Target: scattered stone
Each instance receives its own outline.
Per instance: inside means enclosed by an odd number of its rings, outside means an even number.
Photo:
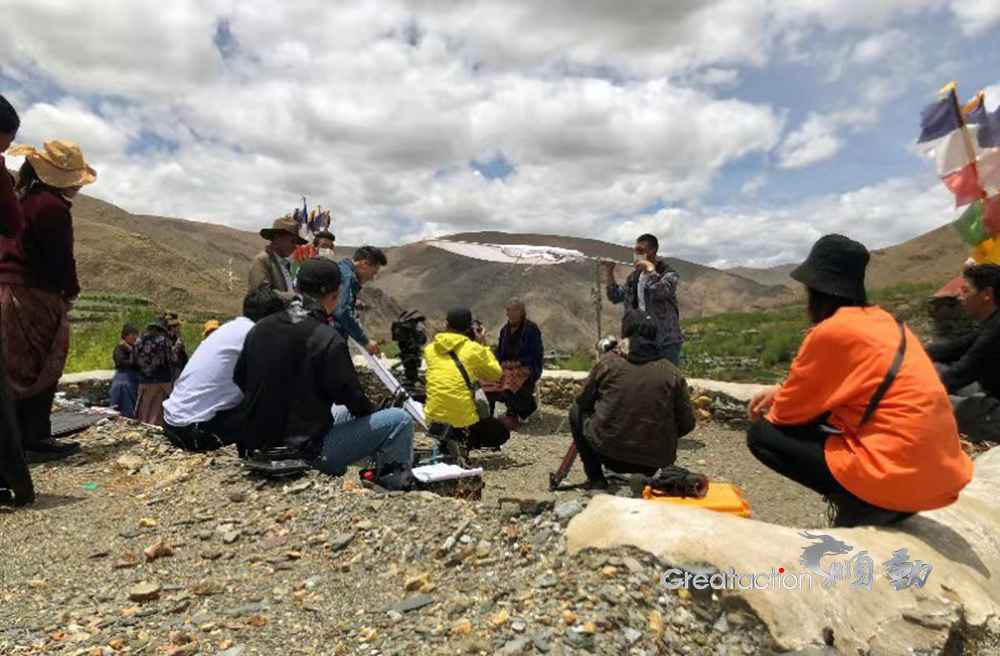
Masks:
[[[144,582],[132,587],[129,591],[129,600],[135,602],[142,602],[151,601],[159,598],[160,590],[160,585],[154,582]]]
[[[304,480],[299,482],[289,485],[284,488],[284,492],[288,494],[297,494],[309,489],[313,484],[313,480]]]
[[[554,507],[554,512],[557,518],[561,521],[565,521],[570,519],[583,511],[583,505],[576,499],[570,499],[557,502]]]
[[[546,635],[540,633],[532,636],[531,639],[534,646],[541,653],[547,653],[551,651],[552,647]]]
[[[528,638],[518,638],[507,641],[500,650],[500,654],[510,655],[513,654],[520,654],[524,652],[528,645]]]
[[[472,630],[472,622],[467,618],[461,618],[453,623],[450,628],[450,633],[453,635],[468,635]]]
[[[639,631],[628,626],[623,632],[624,637],[626,641],[630,646],[633,645],[641,639],[642,633]]]
[[[229,545],[235,543],[239,539],[241,535],[241,531],[237,530],[229,530],[222,533],[221,536],[223,543]]]
[[[520,514],[533,515],[537,515],[547,510],[552,509],[556,501],[555,495],[550,492],[528,492],[515,495],[504,496],[499,499],[499,504],[512,504],[516,505]]]
[[[356,534],[354,533],[341,533],[333,536],[329,541],[329,549],[334,552],[339,551],[345,548],[353,542]]]
[[[210,580],[205,580],[198,583],[192,590],[195,595],[200,596],[209,596],[219,594],[223,591],[221,584]]]
[[[144,550],[143,553],[147,561],[152,561],[158,558],[173,556],[174,552],[170,545],[166,541],[162,540],[155,543]]]
[[[139,521],[139,528],[152,528],[157,526],[157,520],[150,518],[141,518]]]
[[[228,496],[229,500],[234,503],[242,503],[248,500],[248,494],[244,491],[232,491]]]
[[[562,615],[562,618],[565,624],[571,626],[577,623],[577,618],[576,614],[569,610],[565,610]]]
[[[489,618],[491,622],[495,627],[501,627],[507,624],[510,618],[509,612],[505,609]]]
[[[714,624],[713,629],[718,632],[723,634],[728,633],[730,628],[725,614],[722,614]]]
[[[524,633],[526,630],[526,625],[523,621],[517,620],[511,623],[511,629],[516,633]]]
[[[659,638],[663,632],[663,621],[661,613],[657,610],[653,610],[650,614],[648,626],[650,635],[654,638]]]
[[[407,591],[414,591],[418,590],[423,586],[428,583],[428,576],[425,572],[416,576],[407,579],[404,584],[404,589]]]
[[[418,594],[402,601],[393,606],[391,609],[404,614],[422,608],[431,604],[435,603],[435,599],[425,594]]]

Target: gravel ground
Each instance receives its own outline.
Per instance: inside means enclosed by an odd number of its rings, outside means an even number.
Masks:
[[[65,461],[34,467],[40,500],[28,509],[0,509],[0,654],[54,653],[91,656],[121,654],[217,654],[221,656],[293,654],[615,654],[772,654],[773,642],[761,624],[737,597],[712,598],[664,589],[658,580],[667,564],[634,549],[566,556],[563,535],[567,523],[590,499],[576,490],[546,496],[548,473],[557,466],[569,441],[560,412],[546,408],[498,454],[488,453],[478,461],[488,470],[482,502],[458,500],[429,493],[381,493],[356,486],[356,473],[337,479],[314,473],[286,482],[263,481],[243,473],[232,450],[201,455],[174,450],[156,430],[126,421],[107,421],[78,436],[84,452]],[[822,504],[758,466],[746,451],[740,432],[706,421],[682,445],[681,464],[740,484],[759,519],[821,526]],[[578,464],[568,483],[584,479]]]

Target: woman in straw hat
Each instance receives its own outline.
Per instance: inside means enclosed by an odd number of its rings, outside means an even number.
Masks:
[[[69,341],[68,310],[80,291],[74,255],[71,201],[81,187],[96,181],[96,172],[87,164],[79,147],[70,141],[47,141],[41,150],[23,146],[11,149],[10,154],[26,156],[16,185],[25,225],[21,238],[0,238],[0,327],[7,370],[28,460],[37,462],[62,458],[80,449],[78,444],[57,442],[51,439],[50,411],[56,388],[68,355]]]
[[[14,504],[23,505],[33,502],[35,495],[33,484],[23,451],[17,416],[10,394],[2,345],[2,333],[0,333],[0,502],[8,502],[12,491]],[[19,201],[14,188],[15,181],[8,172],[3,155],[15,137],[20,125],[20,120],[13,106],[0,95],[0,237],[18,238],[23,230],[23,217]]]

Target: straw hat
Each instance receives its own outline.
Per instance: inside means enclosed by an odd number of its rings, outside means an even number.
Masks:
[[[215,320],[209,320],[203,324],[202,339],[206,339],[209,335],[220,327],[219,321]]]
[[[259,233],[264,239],[271,240],[276,232],[285,232],[296,237],[298,245],[305,245],[310,243],[299,235],[298,229],[298,225],[295,220],[289,217],[284,217],[274,221],[271,228],[267,228],[261,229]]]
[[[43,183],[60,189],[87,185],[96,181],[97,173],[84,159],[81,149],[74,142],[62,140],[45,141],[41,152],[32,146],[20,145],[12,147],[7,153],[13,156],[24,156],[34,169],[38,177]]]

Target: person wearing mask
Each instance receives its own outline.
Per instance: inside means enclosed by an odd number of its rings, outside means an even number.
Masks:
[[[23,450],[21,431],[12,398],[3,349],[3,331],[0,329],[0,504],[9,502],[21,506],[33,503],[35,496],[35,491]],[[0,95],[0,237],[17,239],[23,231],[24,223],[19,200],[15,191],[15,181],[8,171],[3,153],[10,147],[20,126],[20,119],[14,108],[4,97]]]
[[[470,308],[456,307],[448,311],[444,331],[437,334],[424,349],[424,358],[427,365],[425,414],[432,434],[438,437],[452,438],[466,448],[493,447],[500,446],[509,439],[510,431],[501,421],[492,417],[480,418],[471,387],[475,380],[498,381],[504,373],[492,351],[485,343],[485,333],[481,325],[474,325]]]
[[[491,402],[491,410],[497,401],[503,402],[506,409],[504,421],[510,431],[516,430],[520,422],[525,420],[537,410],[537,403],[535,399],[535,387],[542,374],[544,358],[544,349],[541,331],[536,323],[528,319],[524,302],[516,297],[509,300],[506,306],[507,322],[500,331],[495,354],[503,370],[503,376],[497,385],[484,381],[483,388]]]
[[[695,415],[686,381],[678,368],[664,356],[658,336],[658,325],[652,317],[640,311],[631,311],[624,318],[623,335],[628,341],[627,355],[610,352],[601,357],[590,373],[569,414],[571,432],[587,477],[587,488],[600,490],[609,487],[603,471],[605,467],[619,473],[651,475],[658,469],[675,464],[678,439],[691,432],[695,426]]]
[[[79,451],[79,444],[52,440],[50,414],[58,380],[62,374],[69,350],[69,308],[80,292],[74,254],[72,200],[83,186],[95,182],[97,174],[87,163],[78,145],[68,141],[46,141],[41,151],[24,145],[10,151],[25,157],[16,185],[25,226],[20,238],[0,237],[0,324],[7,374],[12,391],[25,451],[29,462],[40,462],[62,458]]]
[[[981,264],[967,267],[964,271],[960,299],[963,309],[981,324],[976,330],[951,340],[932,344],[927,349],[930,358],[936,364],[942,381],[949,393],[959,430],[973,441],[1000,441],[1000,313],[997,308],[1000,297],[1000,264]]]
[[[352,338],[372,355],[380,355],[380,349],[375,340],[369,338],[357,317],[356,308],[359,293],[362,287],[373,280],[383,266],[387,266],[387,258],[381,250],[372,246],[363,246],[357,250],[351,260],[345,259],[339,263],[342,281],[339,302],[333,316],[342,333],[346,337]]]
[[[135,419],[140,374],[138,364],[136,363],[134,346],[138,338],[138,328],[131,324],[126,324],[121,330],[121,340],[112,353],[115,371],[110,390],[110,400],[112,407],[117,409],[123,418]]]
[[[412,464],[413,422],[406,412],[397,408],[376,410],[361,386],[345,340],[326,320],[337,306],[342,288],[341,270],[336,263],[320,258],[305,260],[298,272],[298,296],[287,309],[257,322],[248,334],[234,371],[234,381],[245,395],[238,409],[242,424],[238,444],[242,452],[252,457],[257,452],[283,447],[297,453],[319,471],[336,476],[343,475],[351,464],[370,457],[377,461],[375,482],[410,471]],[[352,418],[334,423],[332,408],[334,404],[343,406]]]
[[[173,387],[173,368],[177,361],[177,352],[170,338],[170,328],[167,319],[162,316],[147,325],[146,331],[137,341],[134,347],[135,359],[140,371],[140,381],[136,409],[136,418],[144,423],[159,426],[164,425],[163,403],[171,394]]]
[[[313,244],[316,253],[316,257],[324,258],[334,260],[335,254],[335,236],[327,230],[323,230],[314,235]]]
[[[644,234],[637,239],[634,248],[634,268],[623,286],[616,283],[614,275],[615,262],[606,262],[607,297],[614,304],[624,303],[625,313],[637,310],[651,316],[657,325],[660,351],[667,360],[679,367],[683,339],[680,326],[677,290],[679,279],[678,273],[663,260],[658,258],[658,240],[654,235]]]
[[[204,451],[235,443],[239,433],[240,419],[235,409],[243,399],[243,394],[234,381],[233,374],[247,335],[257,322],[284,309],[283,302],[270,288],[262,287],[248,293],[244,299],[242,316],[226,323],[212,332],[198,347],[175,383],[168,399],[163,403],[164,433],[172,443],[187,450]]]
[[[812,324],[784,382],[759,393],[750,402],[748,411],[752,424],[747,433],[748,450],[766,467],[826,497],[832,526],[891,525],[919,512],[950,506],[972,478],[972,460],[963,452],[948,396],[927,353],[908,327],[881,308],[867,304],[865,275],[870,256],[865,246],[842,235],[825,235],[815,243],[806,261],[789,275],[805,286],[808,298],[807,311]]]
[[[297,246],[305,245],[309,242],[299,236],[298,226],[294,219],[286,217],[274,221],[272,227],[260,230],[260,235],[270,243],[252,259],[248,275],[248,291],[264,287],[268,287],[288,301],[294,296],[294,282],[287,258],[291,257]]]

